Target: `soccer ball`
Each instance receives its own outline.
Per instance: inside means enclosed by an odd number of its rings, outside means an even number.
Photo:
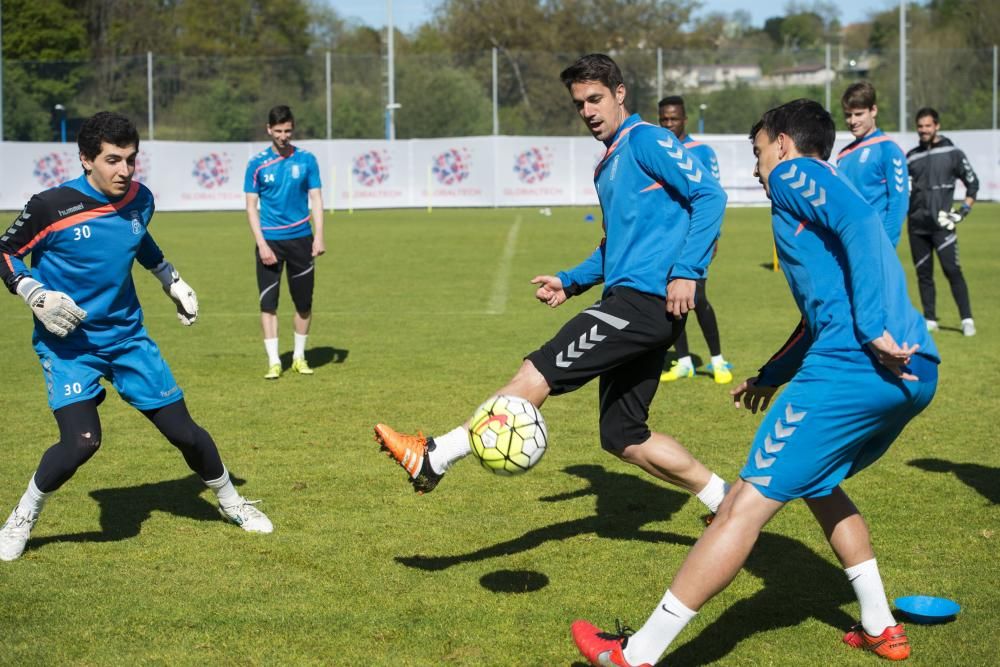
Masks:
[[[483,467],[497,475],[509,476],[522,474],[538,463],[546,450],[548,438],[546,424],[541,414],[534,405],[521,397],[500,395],[489,399],[476,410],[470,422],[469,435],[472,451],[479,460]]]

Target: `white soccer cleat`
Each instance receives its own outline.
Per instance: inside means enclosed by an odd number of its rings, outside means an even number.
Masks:
[[[961,321],[961,326],[962,332],[964,336],[969,337],[976,335],[976,329],[972,318],[966,318]]]
[[[219,512],[226,520],[237,525],[248,532],[267,534],[273,532],[273,524],[264,513],[254,506],[261,500],[249,501],[241,496],[235,505],[227,506],[219,505]]]
[[[926,320],[926,328],[928,332],[933,332],[939,330],[939,326],[937,320]]]
[[[0,560],[7,561],[13,561],[20,557],[24,551],[32,529],[38,519],[38,513],[33,516],[20,512],[17,505],[0,530]]]

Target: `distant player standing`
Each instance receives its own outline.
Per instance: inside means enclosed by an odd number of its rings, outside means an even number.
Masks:
[[[848,87],[842,96],[841,102],[846,124],[855,140],[838,153],[837,162],[840,173],[854,185],[862,196],[879,214],[884,228],[894,246],[898,245],[909,202],[909,189],[906,157],[901,148],[876,126],[877,109],[875,88],[869,82],[859,82]]]
[[[659,125],[670,130],[684,145],[708,170],[716,181],[720,181],[720,172],[717,158],[713,149],[708,145],[693,139],[686,133],[686,110],[683,96],[668,96],[659,101],[658,108]],[[716,383],[725,384],[732,381],[731,365],[725,359],[722,353],[718,324],[714,308],[708,300],[706,288],[707,278],[697,280],[697,286],[694,310],[700,327],[707,343],[711,357],[710,366]],[[674,345],[678,358],[671,368],[661,374],[660,381],[667,382],[693,377],[695,373],[694,364],[690,355],[687,338],[687,332],[683,329]],[[713,255],[717,251],[718,240],[713,248]]]
[[[14,560],[21,555],[45,501],[94,455],[103,441],[98,406],[107,395],[99,380],[108,379],[125,401],[141,412],[183,455],[189,467],[216,493],[222,516],[250,532],[270,533],[273,528],[268,518],[235,490],[212,437],[191,419],[180,389],[155,343],[148,337],[131,275],[134,260],[153,273],[175,304],[181,324],[192,325],[198,316],[198,303],[194,292],[165,258],[147,229],[155,209],[151,191],[132,179],[139,142],[137,130],[125,116],[102,111],[84,122],[78,140],[84,175],[34,196],[0,240],[0,277],[7,288],[23,298],[35,316],[33,340],[48,390],[48,401],[60,430],[60,441],[46,451],[24,494],[0,531],[0,560]],[[32,257],[31,270],[22,261],[30,253]]]
[[[704,277],[725,206],[726,194],[672,134],[629,114],[625,106],[626,90],[619,67],[608,56],[592,53],[560,73],[579,114],[595,138],[607,145],[606,154],[595,170],[595,183],[602,209],[605,238],[588,258],[571,270],[534,277],[537,299],[553,308],[603,282],[602,300],[570,319],[550,341],[526,357],[516,375],[495,394],[517,395],[540,407],[548,396],[572,392],[593,379],[599,379],[600,441],[606,451],[694,494],[714,513],[725,494],[726,485],[669,435],[651,432],[646,422],[668,346],[674,342],[694,301],[697,280]],[[452,463],[470,454],[468,423],[432,439],[400,434],[382,423],[375,426],[376,440],[407,472],[414,489],[422,493],[434,489]]]
[[[691,550],[653,614],[636,634],[608,635],[586,621],[576,621],[571,630],[579,651],[594,665],[652,666],[708,600],[727,587],[743,566],[763,527],[787,502],[802,497],[822,527],[859,600],[862,618],[842,639],[848,644],[896,661],[907,658],[911,649],[904,629],[891,614],[865,521],[839,484],[879,460],[909,421],[928,405],[936,391],[939,357],[920,317],[908,300],[904,272],[875,212],[827,161],[835,138],[833,119],[819,103],[798,99],[767,112],[751,131],[757,165],[754,171],[772,202],[772,230],[785,275],[803,320],[781,350],[759,372],[731,392],[737,408],[741,402],[754,413],[767,409],[779,385],[789,383],[762,420],[741,475],[726,497],[716,517]]]
[[[251,158],[246,171],[244,187],[248,220],[254,238],[262,332],[269,366],[264,379],[278,379],[282,373],[279,351],[277,311],[282,270],[286,262],[289,290],[295,307],[294,326],[294,342],[291,369],[299,374],[314,374],[304,357],[312,316],[315,258],[325,253],[321,180],[318,164],[313,154],[291,144],[295,119],[289,106],[276,106],[269,111],[267,129],[273,145]]]
[[[948,139],[939,133],[940,125],[938,112],[931,108],[921,108],[916,115],[916,127],[920,144],[908,152],[907,156],[912,184],[908,230],[912,258],[916,270],[920,296],[928,330],[933,331],[939,329],[933,273],[933,255],[936,251],[959,311],[962,332],[966,336],[973,336],[976,332],[968,290],[959,262],[956,226],[970,213],[979,189],[979,181],[964,153]],[[965,198],[961,206],[953,211],[955,180],[961,180],[966,188]]]

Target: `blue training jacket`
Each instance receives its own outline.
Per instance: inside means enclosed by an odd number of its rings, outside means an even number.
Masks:
[[[841,174],[856,188],[861,195],[876,211],[894,247],[898,243],[909,204],[909,178],[906,158],[901,148],[880,130],[876,129],[866,136],[856,140],[840,151],[837,157],[837,164]]]

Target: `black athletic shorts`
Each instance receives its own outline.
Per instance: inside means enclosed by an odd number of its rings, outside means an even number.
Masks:
[[[649,408],[657,390],[666,352],[683,330],[686,317],[675,318],[667,312],[665,298],[624,287],[614,287],[600,301],[569,320],[553,338],[527,357],[547,381],[553,395],[571,392],[596,377],[600,377],[600,431],[602,448],[619,453],[628,445],[644,443],[651,436],[647,423]]]
[[[312,255],[313,235],[292,239],[266,241],[278,260],[276,264],[270,265],[263,264],[258,250],[255,245],[256,270],[259,293],[260,311],[265,312],[276,312],[278,307],[280,282],[283,267],[287,264],[289,290],[297,313],[311,313],[314,282],[314,259]]]

